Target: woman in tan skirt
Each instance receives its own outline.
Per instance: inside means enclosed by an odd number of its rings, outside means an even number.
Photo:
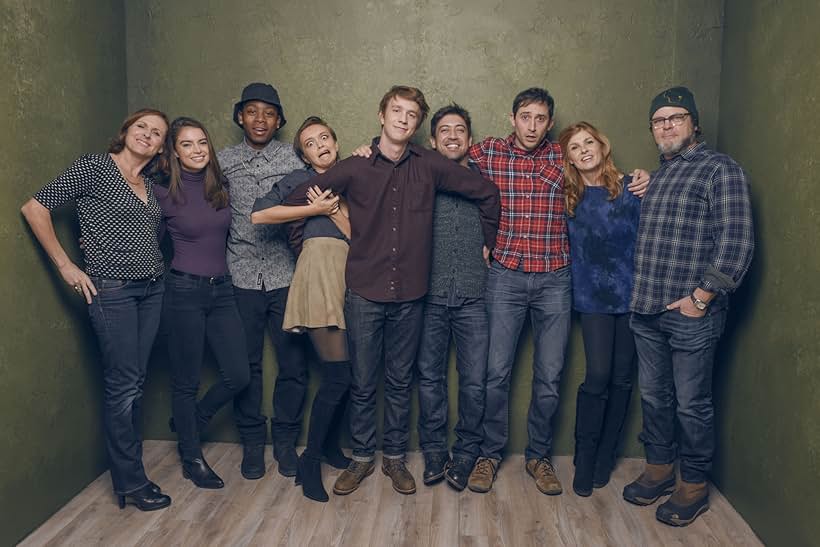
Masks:
[[[254,224],[275,224],[305,220],[289,226],[289,239],[299,257],[290,287],[283,325],[284,330],[307,332],[322,363],[322,380],[312,406],[306,449],[299,458],[296,483],[302,485],[304,495],[313,500],[325,502],[329,499],[322,483],[320,458],[324,456],[329,464],[340,469],[346,469],[350,461],[340,450],[335,433],[342,415],[351,380],[351,374],[344,317],[345,271],[350,231],[346,205],[330,193],[310,190],[306,205],[288,206],[281,205],[295,187],[332,167],[338,160],[338,147],[335,132],[320,118],[314,116],[306,119],[295,134],[294,150],[307,166],[284,177],[265,197],[256,200],[251,218]]]

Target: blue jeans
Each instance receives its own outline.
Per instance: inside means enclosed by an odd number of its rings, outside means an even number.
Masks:
[[[379,368],[384,362],[384,418],[383,455],[388,458],[400,458],[405,455],[409,439],[409,418],[413,368],[421,330],[423,301],[379,303],[368,300],[348,290],[345,299],[345,317],[348,331],[352,369],[352,383],[350,393],[350,427],[354,461],[373,461],[376,447],[376,398]]]
[[[168,343],[172,375],[172,406],[182,460],[191,460],[201,457],[200,434],[217,411],[248,385],[249,369],[245,336],[234,296],[230,275],[212,278],[170,271],[166,280],[165,308],[169,325]],[[214,357],[220,374],[220,379],[212,385],[197,404],[197,400],[206,341]]]
[[[711,310],[702,318],[687,317],[674,310],[652,315],[632,314],[630,325],[635,337],[638,360],[638,374],[643,415],[643,429],[639,437],[645,448],[647,462],[653,464],[670,464],[680,455],[680,475],[684,481],[694,483],[704,482],[711,467],[715,445],[714,424],[714,411],[712,399],[712,375],[715,350],[725,324],[726,310]],[[678,430],[676,435],[676,418]]]
[[[489,351],[485,401],[484,438],[481,450],[482,456],[500,460],[508,439],[510,382],[517,346],[526,316],[529,311],[534,341],[532,392],[527,421],[528,439],[525,455],[527,459],[537,459],[550,456],[552,445],[552,420],[558,407],[559,385],[565,362],[566,347],[570,328],[571,306],[571,272],[568,266],[552,272],[526,272],[508,269],[494,261],[488,274],[487,305],[489,324]]]
[[[103,368],[104,400],[103,416],[106,446],[114,491],[121,495],[140,489],[148,483],[142,461],[142,396],[148,361],[160,321],[164,288],[162,278],[142,280],[120,280],[91,277],[98,292],[88,307],[91,322],[100,346]]]
[[[447,451],[447,429],[448,407],[447,368],[451,331],[455,339],[458,380],[458,419],[455,430],[456,438],[453,448],[453,456],[472,460],[479,457],[483,431],[481,426],[483,417],[488,344],[488,323],[484,299],[474,299],[461,306],[452,306],[425,301],[422,333],[417,362],[419,375],[419,401],[420,411],[418,425],[421,448],[424,453]]]

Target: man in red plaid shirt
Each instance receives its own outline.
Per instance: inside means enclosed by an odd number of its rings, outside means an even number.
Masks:
[[[508,437],[510,380],[520,334],[528,311],[532,323],[534,343],[532,391],[527,424],[529,441],[525,451],[526,468],[543,494],[559,495],[563,491],[550,459],[552,445],[552,419],[558,406],[559,385],[570,327],[571,293],[570,257],[565,214],[561,147],[546,137],[554,122],[554,99],[545,89],[531,88],[520,92],[514,100],[510,117],[514,132],[505,139],[488,138],[470,148],[469,157],[485,178],[489,178],[500,188],[502,212],[488,277],[486,298],[489,323],[489,346],[483,440],[480,457],[475,464],[468,483],[470,490],[484,493],[491,489]],[[644,186],[648,178],[645,173],[638,178],[637,186]]]

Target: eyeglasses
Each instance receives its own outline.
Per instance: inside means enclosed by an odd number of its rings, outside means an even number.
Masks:
[[[660,129],[664,127],[667,121],[671,123],[672,126],[681,126],[684,122],[687,116],[692,115],[689,113],[684,113],[680,114],[675,114],[668,117],[664,117],[654,118],[650,120],[650,125],[652,129]]]

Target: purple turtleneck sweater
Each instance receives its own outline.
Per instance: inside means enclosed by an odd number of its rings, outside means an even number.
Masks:
[[[172,199],[166,187],[155,184],[154,190],[162,210],[167,231],[173,242],[174,253],[170,268],[178,271],[203,276],[217,276],[227,274],[226,251],[227,234],[231,221],[230,206],[217,210],[206,201],[204,194],[204,182],[205,170],[197,173],[181,171],[180,192],[177,203]]]

